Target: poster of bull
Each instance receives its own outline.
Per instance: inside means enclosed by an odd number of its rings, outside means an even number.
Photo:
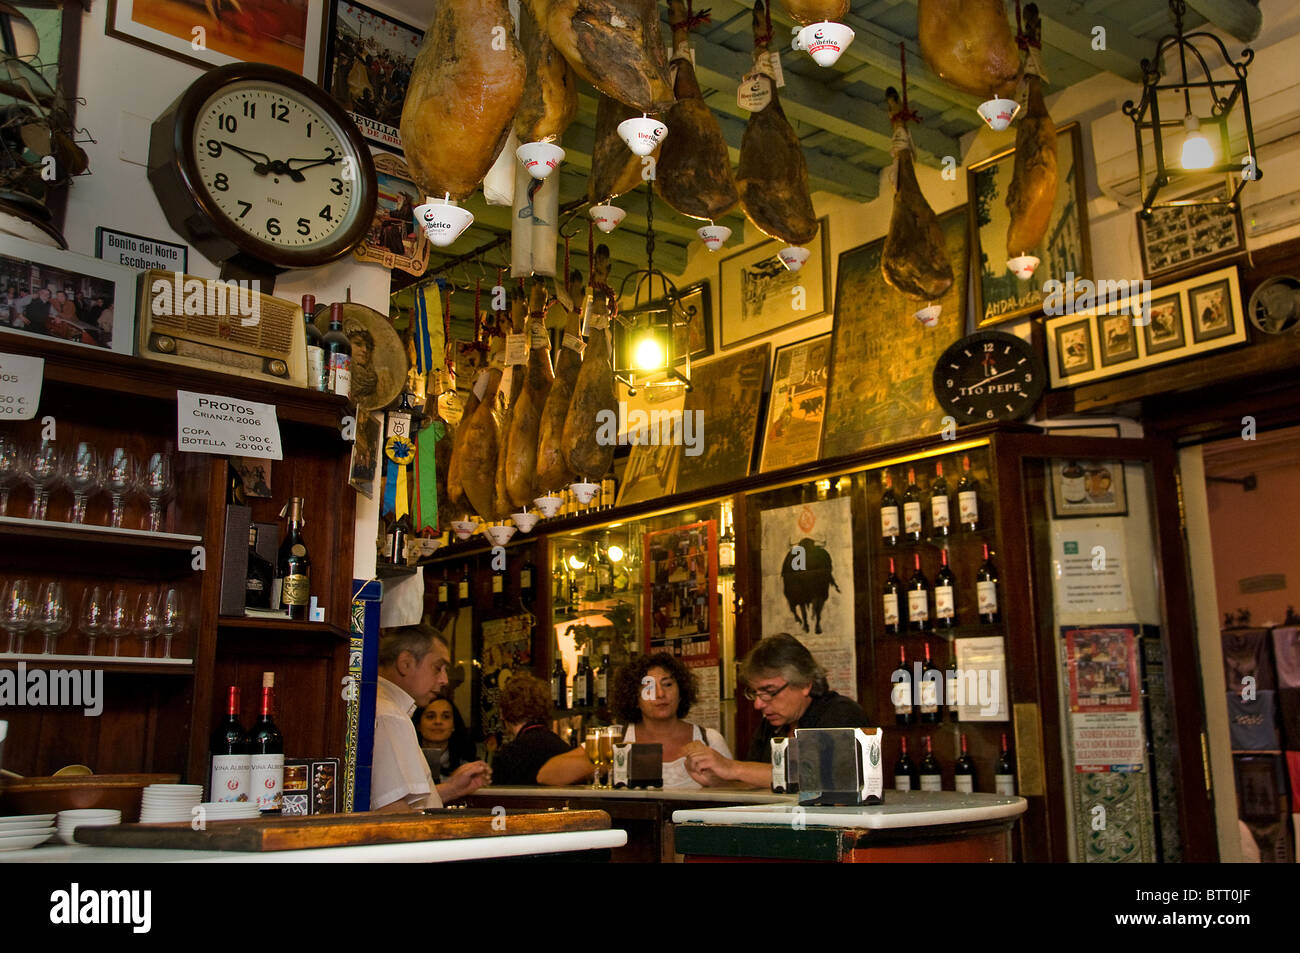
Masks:
[[[855,640],[851,500],[846,497],[765,510],[761,514],[762,636],[785,632],[797,637],[826,669],[831,689],[857,699]]]
[[[714,609],[717,588],[717,521],[707,520],[646,534],[644,544],[644,587],[645,649],[647,654],[664,651],[682,658],[688,664],[717,660],[717,618]]]

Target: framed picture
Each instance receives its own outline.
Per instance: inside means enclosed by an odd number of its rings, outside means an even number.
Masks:
[[[1120,437],[1121,429],[1119,424],[1101,424],[1095,425],[1048,427],[1045,432],[1049,435],[1081,437]]]
[[[941,431],[943,413],[933,390],[933,367],[944,350],[964,334],[966,323],[965,297],[968,277],[967,208],[960,206],[938,216],[955,279],[950,289],[937,303],[942,307],[937,325],[928,329],[913,317],[919,305],[885,283],[880,266],[884,237],[842,253],[839,258],[822,457],[833,457]]]
[[[976,325],[989,326],[1040,313],[1044,296],[1043,285],[1052,279],[1065,285],[1073,279],[1093,276],[1087,225],[1083,159],[1079,123],[1069,123],[1058,128],[1057,153],[1058,189],[1045,237],[1035,249],[1006,249],[1006,236],[1010,220],[1005,198],[1013,175],[1015,155],[1014,147],[968,166],[968,187],[972,256],[976,274],[974,284]],[[1029,280],[1020,280],[1006,266],[1007,259],[1027,252],[1040,257],[1040,263]]]
[[[319,82],[326,6],[319,0],[215,0],[199,3],[188,0],[108,0],[105,34],[130,43],[205,68],[237,62],[254,62],[279,66]]]
[[[1052,459],[1051,466],[1053,516],[1057,519],[1078,517],[1117,516],[1127,515],[1128,510],[1125,488],[1123,462],[1115,460],[1086,460]]]
[[[415,59],[423,39],[423,31],[351,0],[326,0],[330,10],[322,85],[348,111],[364,138],[382,148],[401,153],[400,118]]]
[[[739,302],[722,309],[720,317],[721,346],[724,350],[825,314],[829,297],[829,251],[827,219],[822,218],[817,238],[808,245],[810,258],[797,273],[787,270],[777,256],[783,244],[774,239],[764,241],[729,256],[720,262],[719,283],[719,302]]]
[[[423,230],[415,225],[414,208],[423,202],[421,189],[411,180],[408,167],[400,157],[386,152],[373,155],[376,172],[378,201],[372,225],[365,237],[352,252],[358,261],[376,262],[387,268],[401,270],[420,277],[428,267],[430,244]]]
[[[714,486],[749,476],[758,431],[764,387],[771,354],[770,343],[763,344],[718,357],[692,369],[692,390],[685,395],[683,416],[693,415],[697,446],[684,446],[677,477],[677,493]]]
[[[672,444],[632,445],[619,488],[616,505],[620,506],[673,494],[676,490],[677,479],[682,447]]]
[[[716,603],[717,567],[717,521],[709,520],[645,534],[643,546],[644,557],[644,651],[648,654],[664,651],[686,659],[717,658],[717,618],[711,607]]]
[[[1219,280],[1209,284],[1189,289],[1189,319],[1193,340],[1198,343],[1229,335],[1234,331],[1234,315],[1229,299],[1230,291],[1227,280]]]
[[[1070,314],[1048,317],[1043,324],[1048,343],[1049,373],[1051,386],[1074,385],[1136,371],[1246,342],[1237,265],[1151,289],[1132,282],[1132,293]]]
[[[1240,209],[1214,204],[1154,208],[1149,219],[1137,214],[1137,229],[1145,277],[1168,279],[1192,269],[1201,269],[1244,253],[1245,247]]]
[[[0,332],[48,338],[85,347],[93,347],[130,355],[134,350],[138,271],[98,259],[64,251],[9,236],[0,236]]]
[[[772,383],[762,440],[759,472],[766,472],[813,461],[819,459],[830,364],[831,334],[827,334],[778,348],[775,357]]]

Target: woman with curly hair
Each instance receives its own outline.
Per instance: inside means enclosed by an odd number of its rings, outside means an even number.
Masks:
[[[492,762],[493,777],[497,785],[567,785],[580,782],[591,777],[595,769],[582,748],[572,749],[546,725],[552,709],[547,684],[526,672],[516,672],[501,689],[499,699],[501,716],[513,739],[497,752]]]
[[[664,651],[652,655],[638,657],[616,674],[612,710],[616,718],[627,723],[623,742],[658,743],[663,746],[663,788],[701,788],[686,772],[685,759],[693,750],[712,749],[728,759],[732,755],[721,734],[710,728],[704,728],[683,720],[698,695],[695,675],[678,659]]]

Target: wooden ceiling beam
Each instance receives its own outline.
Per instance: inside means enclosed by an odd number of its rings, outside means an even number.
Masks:
[[[1187,6],[1202,16],[1210,23],[1243,42],[1253,41],[1259,34],[1262,24],[1262,15],[1258,7],[1247,0],[1187,0]]]

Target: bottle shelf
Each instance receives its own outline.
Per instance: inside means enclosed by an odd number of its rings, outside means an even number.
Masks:
[[[22,662],[30,669],[37,668],[41,669],[102,670],[109,672],[117,672],[180,675],[193,674],[194,662],[189,658],[176,658],[172,659],[122,656],[93,656],[52,654],[0,653],[0,665]]]
[[[318,636],[329,636],[348,639],[351,634],[339,626],[326,622],[297,621],[285,619],[242,617],[218,617],[218,630],[248,632],[276,632]]]

